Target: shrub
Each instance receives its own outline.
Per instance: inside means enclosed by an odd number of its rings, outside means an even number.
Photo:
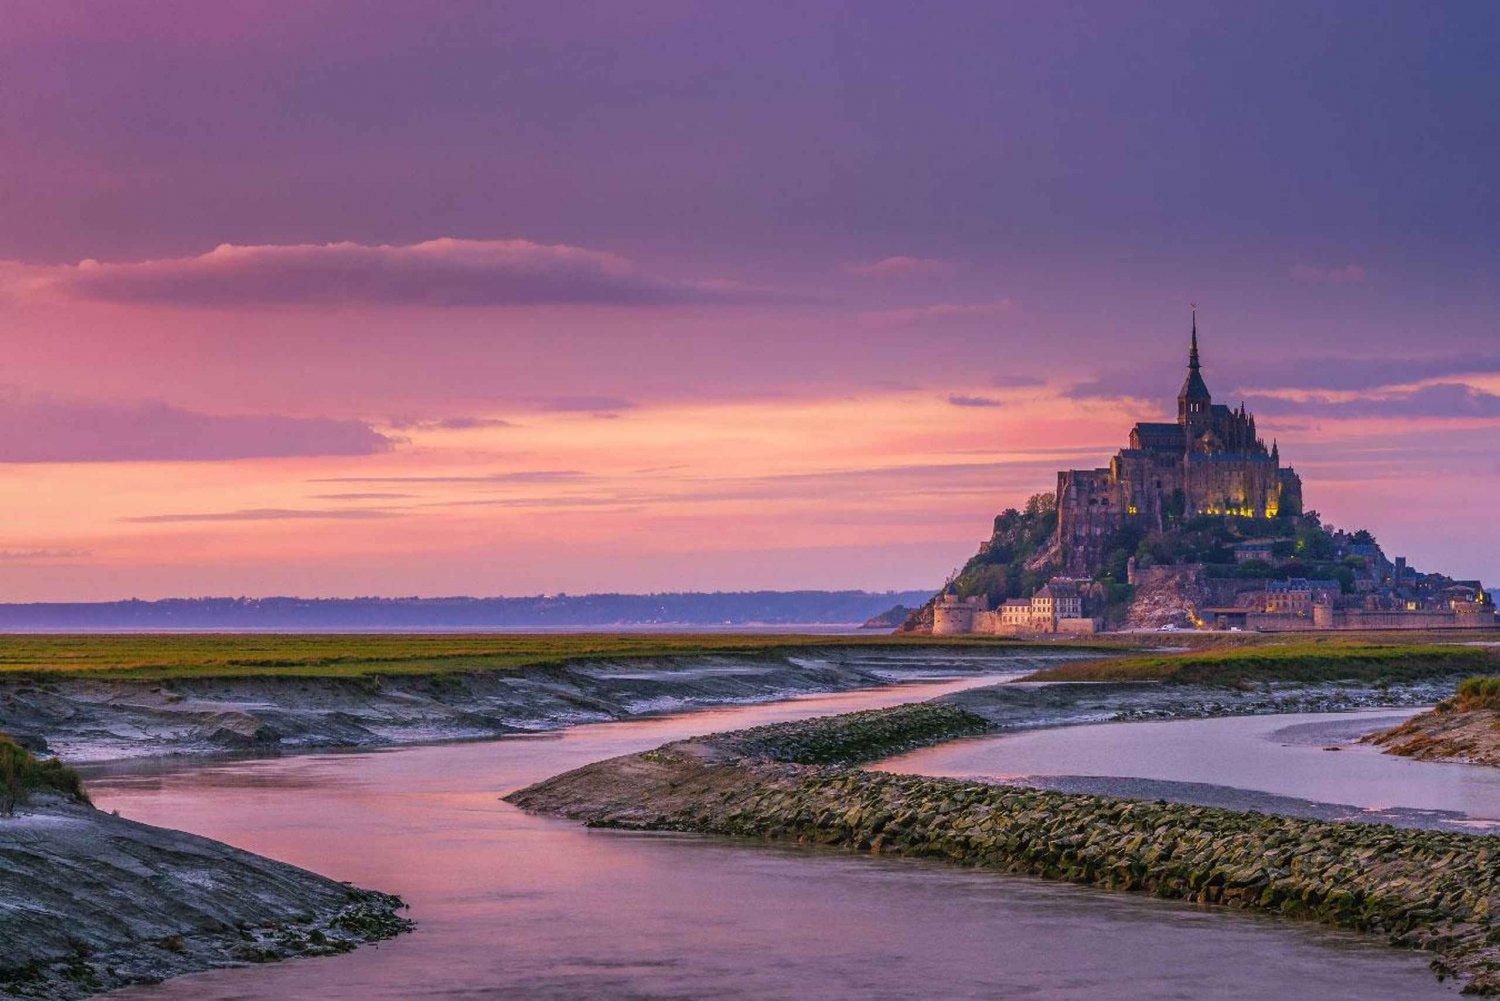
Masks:
[[[1459,707],[1463,709],[1485,709],[1500,710],[1500,676],[1477,676],[1466,679],[1459,684],[1457,694]]]
[[[55,759],[39,761],[31,753],[8,737],[0,734],[0,816],[10,816],[17,805],[26,803],[33,792],[47,790],[58,792],[80,803],[89,803],[78,773]]]

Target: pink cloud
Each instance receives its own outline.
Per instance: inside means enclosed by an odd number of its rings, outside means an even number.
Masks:
[[[987,302],[973,303],[940,303],[923,306],[876,311],[863,314],[864,321],[880,326],[903,326],[936,323],[961,323],[967,321],[991,320],[1007,314],[1015,307],[1011,299],[1004,298]]]
[[[389,451],[396,443],[362,421],[273,415],[215,415],[191,411],[163,403],[113,403],[0,392],[0,422],[8,432],[0,438],[0,463],[220,460],[273,457],[370,455]]]
[[[209,522],[244,522],[322,520],[366,520],[396,517],[392,512],[367,509],[294,509],[261,508],[218,512],[162,514],[124,517],[120,520],[127,522],[153,524]]]
[[[513,427],[513,423],[504,419],[469,415],[460,415],[443,418],[427,419],[418,419],[407,417],[397,417],[388,419],[385,424],[394,430],[439,431],[453,431],[504,428]]]
[[[365,245],[353,243],[241,246],[226,243],[200,256],[120,263],[85,260],[75,266],[11,268],[22,276],[11,283],[21,289],[80,300],[218,307],[289,305],[365,305],[456,306],[617,305],[634,306],[718,302],[755,298],[758,294],[727,282],[685,283],[644,275],[629,261],[614,254],[566,245],[546,245],[523,240],[468,240],[444,238],[406,245]]]
[[[27,549],[10,549],[0,550],[0,562],[11,563],[25,563],[86,558],[91,555],[90,551],[79,549],[41,548],[29,548]]]
[[[899,255],[888,257],[868,263],[847,265],[842,269],[847,273],[866,278],[895,278],[928,275],[943,273],[952,269],[952,263],[939,259]]]
[[[600,416],[615,416],[622,411],[634,409],[635,403],[630,400],[613,396],[564,396],[548,399],[545,403],[545,409],[556,412],[571,413],[588,413]]]
[[[376,492],[345,492],[343,493],[330,493],[314,495],[314,499],[354,501],[415,499],[417,495],[406,493]]]
[[[1300,264],[1293,267],[1290,272],[1290,276],[1294,281],[1311,284],[1326,284],[1335,285],[1356,284],[1364,281],[1366,274],[1364,268],[1357,264],[1351,263],[1341,267],[1323,268]]]

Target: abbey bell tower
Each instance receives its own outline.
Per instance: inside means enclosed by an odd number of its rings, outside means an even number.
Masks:
[[[1201,375],[1196,326],[1196,307],[1193,311],[1188,373],[1178,396],[1178,423],[1187,429],[1187,436],[1190,441],[1211,424],[1212,406],[1211,395]]]

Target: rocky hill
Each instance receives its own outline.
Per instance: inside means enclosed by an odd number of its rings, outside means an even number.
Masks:
[[[1148,530],[1127,526],[1106,537],[1099,548],[1103,556],[1067,576],[1085,575],[1085,613],[1102,619],[1110,629],[1193,628],[1205,607],[1242,604],[1248,591],[1263,591],[1266,581],[1308,578],[1335,582],[1344,595],[1389,593],[1390,598],[1437,598],[1444,586],[1457,583],[1440,574],[1423,574],[1406,567],[1406,581],[1415,591],[1397,596],[1391,577],[1393,567],[1368,531],[1345,532],[1323,524],[1316,511],[1264,519],[1227,515],[1168,517],[1162,527]],[[1010,509],[997,516],[992,533],[972,559],[951,574],[944,590],[960,597],[982,596],[991,609],[1008,598],[1028,597],[1064,568],[1057,534],[1057,513],[1053,494],[1037,494],[1021,509]],[[900,631],[925,633],[931,629],[935,595],[908,616]],[[1255,558],[1236,557],[1236,548],[1254,547]]]

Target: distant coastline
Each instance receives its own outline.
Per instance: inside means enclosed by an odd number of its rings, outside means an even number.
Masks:
[[[657,631],[666,632],[711,628],[715,631],[857,631],[862,623],[898,605],[919,606],[931,596],[929,591],[802,591],[682,592],[656,594],[565,594],[516,597],[178,598],[144,601],[25,603],[0,604],[0,632],[134,632],[138,631],[321,632]]]

